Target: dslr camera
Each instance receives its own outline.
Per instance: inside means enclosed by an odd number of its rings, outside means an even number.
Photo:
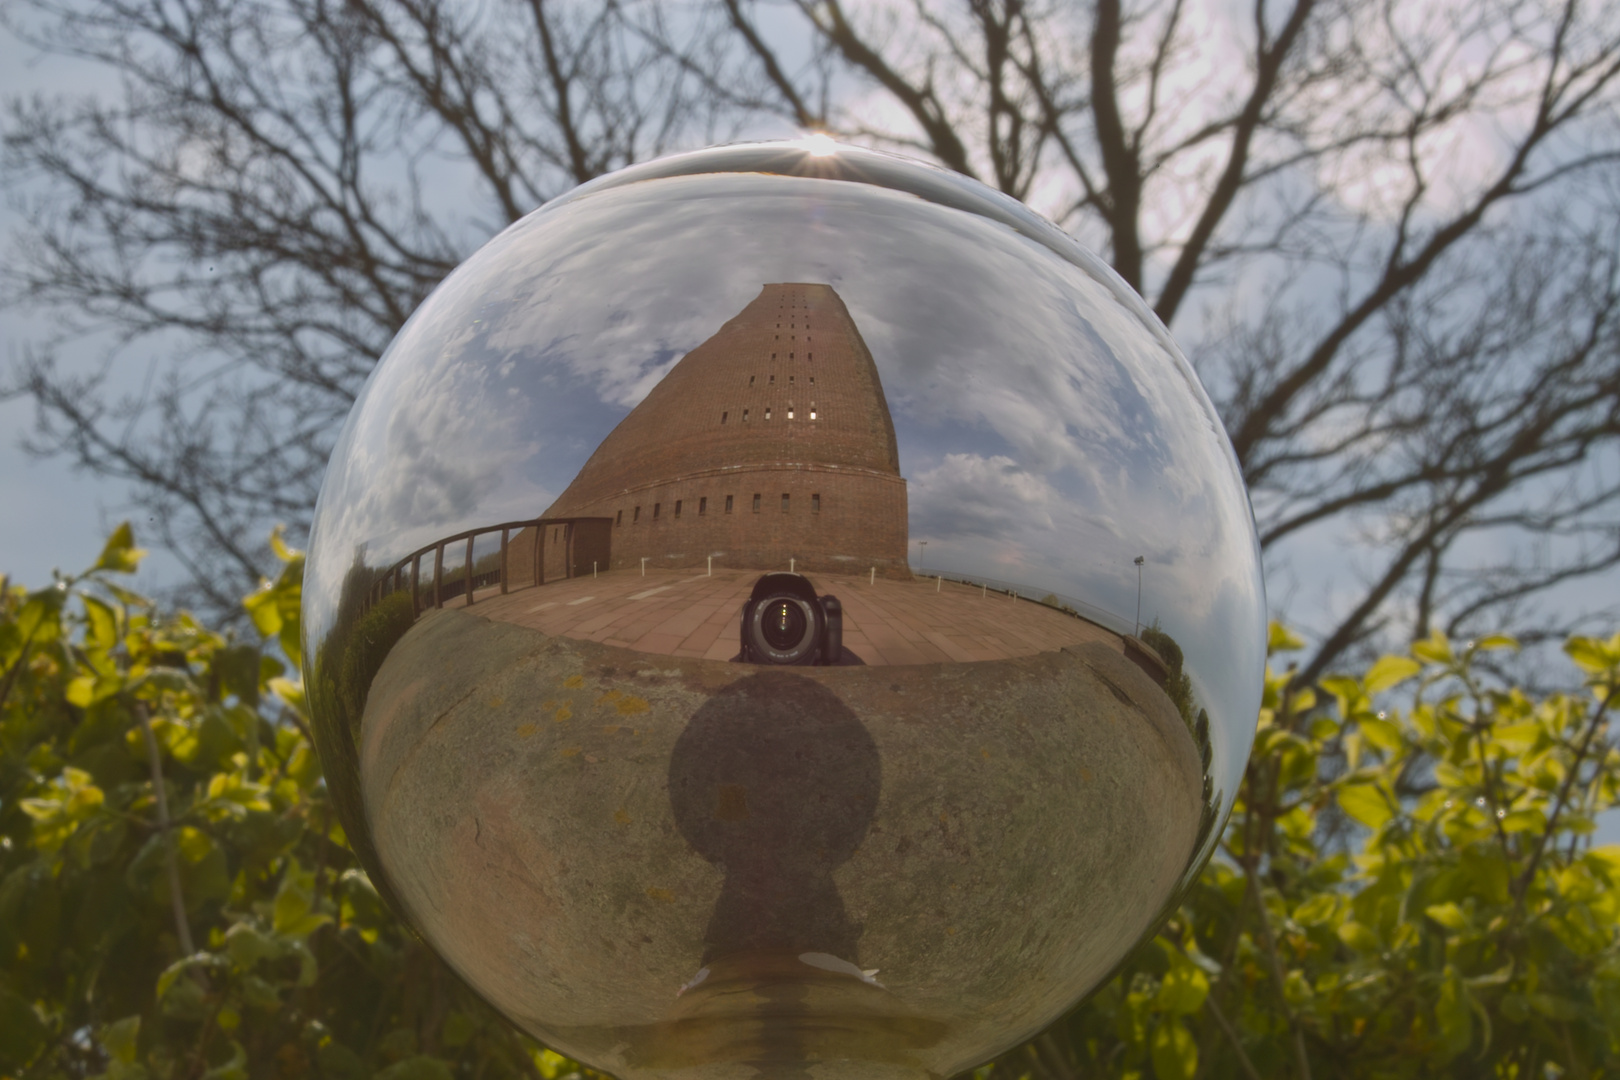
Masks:
[[[762,575],[755,583],[750,598],[743,604],[740,629],[741,652],[736,661],[746,663],[780,665],[832,665],[861,663],[842,646],[843,615],[840,602],[832,595],[817,596],[814,586],[803,574],[776,572]]]

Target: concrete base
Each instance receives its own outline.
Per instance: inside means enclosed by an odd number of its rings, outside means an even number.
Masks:
[[[1006,660],[861,668],[766,668],[630,651],[486,619],[475,608],[426,614],[392,651],[373,683],[363,722],[360,759],[365,811],[390,884],[417,928],[470,983],[522,1027],[558,1049],[626,1078],[836,1077],[847,1080],[949,1075],[1030,1036],[1093,988],[1153,925],[1189,863],[1202,810],[1202,772],[1194,741],[1163,691],[1115,649],[1096,643]]]

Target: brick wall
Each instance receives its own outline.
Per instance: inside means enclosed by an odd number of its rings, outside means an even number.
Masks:
[[[605,439],[560,498],[544,517],[613,517],[612,562],[615,568],[637,568],[645,555],[651,567],[699,566],[712,555],[720,566],[784,570],[792,558],[800,569],[908,575],[905,481],[900,477],[893,425],[873,360],[841,299],[827,284],[767,284],[753,302],[681,361]]]

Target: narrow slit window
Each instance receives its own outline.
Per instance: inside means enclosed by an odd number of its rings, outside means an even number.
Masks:
[[[674,516],[678,518],[682,515],[683,500],[676,500],[674,511]]]
[[[722,417],[720,422],[723,426],[727,422],[728,412],[722,411]]]
[[[756,376],[750,374],[749,379],[749,385],[750,387],[754,385]]]
[[[772,410],[769,406],[765,409],[764,420],[769,421],[772,417]]]
[[[724,512],[728,514],[733,512],[733,507],[734,495],[727,495],[725,498],[725,503]]]
[[[818,492],[811,495],[811,513],[819,513],[821,506],[821,498]]]
[[[794,409],[790,406],[787,412],[787,419],[791,420],[794,419]]]
[[[754,513],[759,513],[761,509],[762,497],[761,493],[755,493],[753,496],[753,503],[752,508]]]
[[[640,507],[639,505],[633,508],[633,523],[639,522]]]
[[[745,408],[742,414],[742,421],[745,422],[749,419],[749,410]]]
[[[769,384],[774,385],[775,378],[773,373],[768,378]]]
[[[698,514],[702,516],[706,515],[706,497],[700,497],[698,509]]]
[[[790,493],[783,493],[781,497],[781,509],[783,513],[789,512],[790,502]]]
[[[616,527],[622,525],[622,509],[619,509],[616,513],[616,518],[615,523]]]
[[[655,503],[653,509],[653,519],[656,520],[660,517],[661,503]]]
[[[791,386],[795,382],[795,378],[793,375],[789,375],[788,381]]]
[[[813,421],[817,419],[818,415],[816,408],[813,403],[809,412],[809,419]]]

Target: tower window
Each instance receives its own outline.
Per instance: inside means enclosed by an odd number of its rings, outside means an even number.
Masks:
[[[809,417],[812,421],[817,419],[817,412],[816,408],[813,403],[810,409]]]
[[[813,493],[811,496],[811,513],[819,513],[821,506],[821,502],[819,493]]]
[[[794,358],[794,355],[791,351],[789,354],[789,358],[790,360]]]
[[[749,417],[749,410],[745,408],[743,411],[742,418],[743,422],[747,421]]]
[[[790,407],[787,413],[787,418],[790,420],[794,418],[794,410]]]
[[[674,515],[677,518],[681,516],[683,504],[683,500],[677,500],[675,504]]]
[[[769,421],[772,415],[772,411],[770,407],[767,407],[765,410],[764,420]]]
[[[706,497],[700,497],[698,510],[698,514],[702,516],[706,514]]]
[[[807,352],[807,362],[813,361],[813,353]]]
[[[783,513],[789,512],[790,498],[789,493],[783,493],[781,497],[781,509]]]
[[[752,508],[754,513],[760,513],[761,507],[762,495],[756,492],[753,496]]]
[[[814,376],[809,376],[808,379],[810,385],[814,385],[815,381]]]
[[[633,523],[639,522],[640,507],[636,505],[633,509]]]
[[[655,503],[653,509],[653,519],[656,520],[660,517],[661,503]]]
[[[771,374],[768,378],[769,384],[774,385],[774,374]],[[791,359],[791,353],[790,356]]]
[[[789,383],[790,385],[794,383],[795,379],[794,375],[789,375]]]
[[[725,513],[732,513],[734,496],[728,494],[725,499]]]
[[[622,508],[616,512],[615,526],[617,527],[622,525]]]
[[[773,360],[777,358],[777,354],[775,352],[771,353],[771,359]]]
[[[749,376],[749,381],[748,385],[753,386],[755,382],[755,378],[754,374]]]
[[[724,425],[727,421],[728,413],[723,411],[721,420],[721,424]]]

